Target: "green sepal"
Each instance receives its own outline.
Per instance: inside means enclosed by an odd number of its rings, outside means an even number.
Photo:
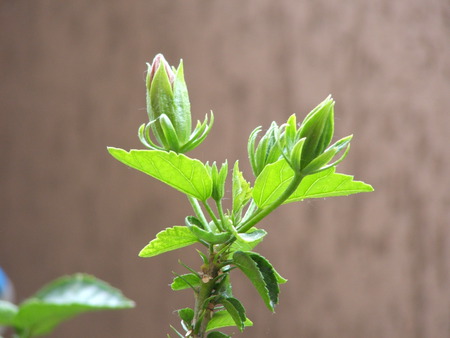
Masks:
[[[180,59],[180,63],[176,72],[173,87],[174,111],[174,116],[169,116],[174,125],[176,131],[181,145],[187,142],[191,134],[191,114],[189,98],[187,87],[184,77],[183,61]]]
[[[120,148],[108,147],[109,153],[115,158],[126,165],[143,172],[157,179],[182,192],[198,199],[204,201],[210,197],[212,193],[212,180],[207,169],[203,163],[196,159],[190,158],[182,154],[178,154],[174,152],[168,152],[156,150],[132,150],[128,152]]]
[[[163,253],[185,247],[193,244],[198,242],[197,238],[187,227],[181,226],[173,226],[175,227],[167,228],[157,234],[155,239],[151,241],[140,251],[139,256],[142,257],[151,257],[156,256]]]
[[[309,164],[312,160],[318,156],[327,148],[330,143],[334,133],[334,100],[329,96],[308,114],[300,126],[299,135],[300,138],[306,138],[302,155],[302,162],[304,167]]]
[[[150,83],[150,70],[149,68],[147,79],[147,108],[150,121],[156,121],[151,125],[154,134],[159,142],[165,145],[167,142],[158,120],[162,114],[166,114],[171,118],[174,114],[175,109],[174,104],[173,92],[169,77],[166,71],[164,62],[161,62]]]
[[[181,152],[180,151],[180,143],[179,138],[173,124],[169,118],[166,114],[161,114],[159,118],[160,125],[164,135],[165,142],[164,147],[165,145],[165,150],[169,151],[171,150],[177,153]]]
[[[328,148],[320,155],[311,161],[306,167],[301,170],[302,174],[306,176],[331,167],[335,166],[341,162],[345,158],[348,153],[351,139],[352,139],[353,135],[351,135],[341,139]],[[336,155],[338,153],[346,147],[344,154],[336,161],[330,164],[329,163]]]
[[[273,268],[269,262],[264,257],[252,252],[237,251],[233,255],[233,264],[237,266],[250,280],[263,300],[269,310],[274,311],[274,307],[278,302],[279,289],[276,276]]]
[[[172,290],[177,291],[195,287],[199,287],[201,284],[201,279],[197,274],[191,273],[187,273],[189,274],[185,274],[177,276],[173,279],[173,281],[170,285]]]
[[[233,223],[238,224],[241,218],[242,209],[244,208],[246,204],[250,201],[252,188],[251,188],[249,183],[245,180],[241,171],[239,171],[239,165],[237,160],[233,168],[232,187],[232,197],[233,195],[232,203],[232,207]]]

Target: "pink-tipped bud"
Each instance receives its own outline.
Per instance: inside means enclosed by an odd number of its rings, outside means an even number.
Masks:
[[[168,76],[171,85],[174,85],[173,84],[175,80],[175,75],[173,71],[168,63],[162,54],[157,54],[153,60],[150,70],[149,78],[150,84],[153,79],[156,72],[159,68],[161,64],[161,62],[164,66],[166,73]]]

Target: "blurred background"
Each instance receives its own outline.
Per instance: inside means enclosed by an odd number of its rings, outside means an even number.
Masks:
[[[246,149],[247,136],[258,124],[267,128],[272,120],[282,123],[294,112],[300,119],[331,92],[336,101],[336,138],[354,134],[350,155],[337,170],[373,185],[376,192],[347,197],[313,200],[285,206],[262,222],[269,235],[259,249],[290,282],[281,287],[281,299],[274,315],[267,310],[249,283],[235,272],[235,293],[242,298],[248,315],[256,325],[235,337],[449,337],[450,327],[450,131],[450,4],[447,0],[405,1],[182,0],[36,1],[0,0],[0,140],[1,144],[0,189],[0,263],[14,283],[19,302],[49,281],[64,274],[87,272],[112,283],[137,303],[137,309],[81,316],[59,327],[51,337],[163,337],[178,320],[173,310],[193,304],[191,293],[170,291],[171,271],[185,272],[176,262],[180,256],[187,264],[199,264],[191,248],[149,259],[137,258],[138,252],[163,228],[182,223],[190,210],[185,197],[143,174],[126,167],[109,156],[105,147],[142,148],[136,135],[139,124],[146,122],[144,81],[146,66],[159,51],[175,66],[183,57],[194,119],[202,119],[212,108],[217,121],[207,141],[190,155],[205,161],[240,160],[241,167],[250,180]]]

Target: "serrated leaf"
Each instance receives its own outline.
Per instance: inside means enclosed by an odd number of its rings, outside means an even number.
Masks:
[[[229,313],[225,310],[221,310],[214,313],[212,318],[211,319],[208,323],[206,331],[209,331],[220,328],[225,327],[235,326],[235,323],[233,319]],[[245,327],[248,327],[253,326],[253,322],[247,318],[246,319],[244,323]]]
[[[111,155],[123,163],[133,168],[143,172],[165,183],[182,192],[198,199],[204,201],[210,197],[212,193],[212,180],[207,169],[203,163],[198,160],[190,158],[182,154],[177,154],[174,152],[168,152],[156,150],[132,150],[128,152],[120,148],[109,147],[108,150]]]
[[[352,176],[336,173],[334,167],[328,169],[315,174],[309,175],[304,178],[297,189],[284,203],[299,201],[310,198],[320,198],[336,196],[345,196],[358,193],[374,191],[371,185],[358,181],[354,181]],[[253,199],[259,208],[265,208],[276,200],[286,189],[295,174],[285,159],[282,159],[265,167],[261,174],[257,178],[253,190]]]
[[[10,302],[2,300],[0,300],[0,325],[5,325],[9,326],[12,325],[14,318],[16,315],[18,311],[18,307],[14,304]]]
[[[246,319],[245,310],[241,303],[236,298],[231,297],[227,298],[221,298],[217,301],[222,304],[228,312],[233,319],[235,323],[235,324],[242,333],[242,330],[243,332],[245,319]]]
[[[14,326],[21,330],[27,330],[31,336],[37,335],[48,334],[59,324],[63,321],[82,313],[93,311],[111,309],[119,309],[130,308],[134,306],[133,302],[125,297],[119,290],[100,280],[88,275],[80,274],[59,278],[43,288],[31,298],[20,305],[19,310],[14,319]]]
[[[252,283],[268,308],[269,310],[274,311],[274,307],[278,301],[278,297],[279,289],[274,272],[269,268],[271,267],[270,262],[267,266],[267,260],[254,259],[255,253],[238,251],[233,254],[233,262],[247,277]]]
[[[278,304],[278,300],[279,290],[278,281],[273,267],[269,261],[264,257],[256,253],[248,253],[253,261],[255,262],[264,279],[265,284],[266,282],[266,287],[269,292],[269,297],[273,306]]]
[[[192,273],[188,273],[180,276],[175,277],[171,285],[172,290],[176,291],[190,288],[191,286],[195,287],[201,285],[201,279],[196,275]]]
[[[197,238],[187,227],[183,226],[173,226],[175,227],[167,228],[157,234],[155,239],[142,249],[139,254],[140,257],[151,257],[170,251],[174,250],[191,245],[199,241]]]

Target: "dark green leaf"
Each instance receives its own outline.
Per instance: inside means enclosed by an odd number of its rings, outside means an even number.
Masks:
[[[218,302],[222,304],[231,316],[233,319],[236,325],[239,329],[242,332],[244,328],[244,323],[246,318],[244,306],[243,308],[242,304],[235,298],[232,297],[228,298],[220,298]]]
[[[233,254],[233,263],[248,277],[260,295],[267,307],[272,311],[274,311],[274,307],[278,300],[278,292],[279,290],[274,273],[269,270],[266,264],[260,262],[260,260],[255,261],[252,255],[253,253],[238,251]],[[260,263],[261,267],[257,264]]]
[[[132,150],[129,152],[119,148],[109,147],[108,150],[111,155],[123,163],[133,168],[141,171],[165,183],[182,192],[198,199],[204,201],[210,197],[212,193],[212,180],[207,169],[203,163],[198,160],[190,158],[182,154],[177,154],[173,152],[168,152],[156,150]]]
[[[269,295],[272,305],[278,304],[279,287],[275,271],[269,261],[264,257],[256,253],[248,253],[253,260],[257,265],[259,270],[263,276],[266,287],[269,292]]]
[[[27,329],[31,336],[36,335],[48,334],[59,324],[63,321],[82,313],[99,310],[132,308],[134,306],[133,302],[125,297],[119,290],[112,287],[106,283],[91,276],[80,274],[72,276],[63,277],[51,283],[42,289],[32,298],[20,305],[19,310],[14,320],[14,326],[21,330]]]
[[[139,256],[142,257],[151,257],[170,251],[174,250],[191,245],[199,241],[197,238],[187,227],[183,226],[173,226],[175,227],[168,228],[158,233],[156,238],[152,241],[140,251]]]
[[[218,331],[212,331],[214,332],[210,332],[207,336],[207,338],[228,338],[232,337],[228,335]]]

